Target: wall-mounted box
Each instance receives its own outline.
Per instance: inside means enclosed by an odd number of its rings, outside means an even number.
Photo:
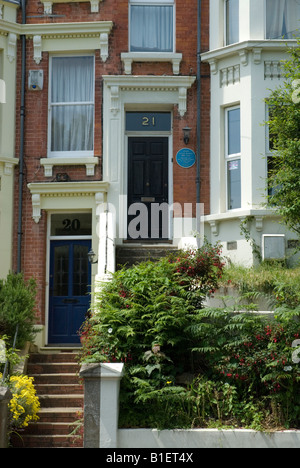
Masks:
[[[263,234],[262,239],[262,256],[263,260],[281,260],[285,259],[286,254],[285,241],[285,235],[281,234]]]
[[[43,85],[44,77],[43,70],[31,70],[29,71],[28,84],[28,88],[33,91],[38,91],[43,89]]]

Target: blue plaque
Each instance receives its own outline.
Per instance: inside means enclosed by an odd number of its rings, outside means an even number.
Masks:
[[[179,150],[176,156],[176,160],[178,165],[183,168],[189,168],[193,166],[195,164],[196,160],[196,156],[195,152],[188,148],[184,148],[180,150]]]

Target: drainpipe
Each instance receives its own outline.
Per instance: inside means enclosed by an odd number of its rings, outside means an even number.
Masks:
[[[201,84],[201,56],[200,58],[201,50],[201,18],[202,14],[201,9],[201,0],[198,0],[198,13],[197,36],[197,151],[197,164],[196,187],[197,213],[196,217],[197,217],[196,223],[197,222],[196,230],[199,235],[201,231],[200,228],[201,217],[200,208],[200,190],[201,186],[200,177],[201,147],[200,149],[201,141]],[[200,246],[200,239],[198,235],[197,237],[198,249]]]
[[[21,36],[21,92],[20,119],[20,139],[19,162],[19,200],[18,207],[19,211],[18,216],[18,225],[17,260],[17,273],[21,273],[21,263],[22,241],[22,225],[23,203],[23,191],[24,169],[24,151],[25,117],[25,92],[26,70],[26,37],[23,33]],[[20,2],[22,13],[22,24],[26,24],[26,0],[20,0]]]

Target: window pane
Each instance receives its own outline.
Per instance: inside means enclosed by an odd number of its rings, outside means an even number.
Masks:
[[[59,152],[76,151],[93,151],[94,105],[94,59],[91,55],[86,57],[53,57],[52,62],[51,91],[51,151]]]
[[[226,3],[226,45],[234,43],[239,42],[239,0],[227,0]]]
[[[292,39],[299,36],[300,5],[299,0],[266,0],[266,33],[267,39],[279,39],[283,37],[286,39]]]
[[[228,132],[228,143],[227,154],[230,155],[235,154],[239,154],[241,149],[240,142],[240,110],[241,109],[237,108],[235,109],[229,110],[227,114]]]
[[[133,51],[164,52],[173,52],[173,6],[157,6],[131,5],[130,42],[130,50]]]
[[[68,293],[69,279],[69,248],[68,244],[63,246],[59,246],[55,247],[54,256],[54,271],[53,292],[53,296],[68,296],[69,292]]]
[[[51,91],[52,103],[73,102],[89,102],[93,101],[94,90],[93,89],[93,62],[94,58],[90,55],[85,57],[53,57],[52,62],[52,84]]]
[[[228,177],[227,175],[228,185],[228,209],[234,209],[241,208],[241,164],[240,160],[233,160],[227,162],[227,171]]]
[[[74,245],[73,256],[73,296],[85,296],[88,292],[88,276],[89,268],[88,253],[89,249],[88,246],[82,245]]]
[[[51,124],[52,132],[52,136],[51,147],[52,151],[93,151],[93,125],[94,105],[66,105],[64,106],[55,106],[52,110],[52,120]]]

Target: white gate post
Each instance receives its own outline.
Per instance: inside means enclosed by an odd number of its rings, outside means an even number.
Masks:
[[[84,364],[81,368],[80,375],[84,380],[84,448],[117,448],[117,443],[119,407],[119,397],[120,381],[124,372],[124,364],[120,363],[104,363],[100,364]]]
[[[119,397],[120,381],[123,375],[124,369],[124,364],[116,363],[109,363],[105,364],[101,364],[101,387],[100,410],[100,448],[118,448],[118,442],[117,437],[118,431],[119,405]]]

